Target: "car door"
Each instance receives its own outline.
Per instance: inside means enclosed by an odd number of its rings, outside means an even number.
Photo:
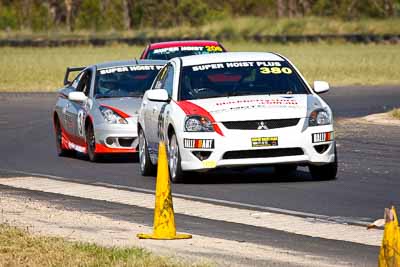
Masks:
[[[86,103],[75,101],[71,101],[66,111],[66,116],[69,116],[70,124],[72,128],[70,132],[75,137],[79,139],[85,139],[84,134],[84,119],[86,115]],[[80,78],[75,91],[83,92],[88,98],[90,94],[90,88],[92,76],[92,70],[88,69],[83,71]]]
[[[148,132],[148,141],[155,154],[158,150],[158,144],[160,140],[161,134],[161,129],[163,128],[164,118],[164,113],[165,109],[168,104],[167,102],[163,102],[153,101],[147,99],[147,118],[146,127],[151,130]],[[159,75],[156,80],[152,89],[165,89],[171,98],[172,93],[174,72],[174,68],[170,63],[160,71]]]
[[[83,75],[83,72],[80,72],[76,77],[71,84],[66,87],[62,92],[65,98],[65,101],[63,101],[61,112],[62,116],[61,121],[62,119],[62,125],[64,129],[68,134],[69,136],[73,136],[74,134],[74,128],[73,117],[71,111],[71,106],[72,104],[67,95],[71,92],[76,91],[76,89]]]

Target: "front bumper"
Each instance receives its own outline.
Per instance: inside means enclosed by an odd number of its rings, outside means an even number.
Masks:
[[[301,119],[297,126],[266,130],[228,130],[220,124],[224,137],[214,132],[209,133],[195,132],[183,132],[178,135],[178,139],[181,156],[181,165],[183,170],[205,170],[214,168],[225,167],[289,164],[310,165],[323,165],[335,161],[335,140],[313,143],[312,134],[317,133],[333,132],[333,125],[309,127],[305,127],[305,119]],[[193,139],[214,140],[214,148],[210,149],[196,148],[185,148],[184,143],[184,139]],[[253,147],[252,143],[252,139],[258,137],[278,137],[278,145],[265,147]],[[195,151],[212,151],[208,158],[201,160],[193,153]],[[316,146],[324,148],[318,152]]]
[[[132,153],[137,151],[138,141],[136,121],[131,118],[127,118],[128,124],[114,124],[104,123],[100,124],[95,127],[96,153]]]

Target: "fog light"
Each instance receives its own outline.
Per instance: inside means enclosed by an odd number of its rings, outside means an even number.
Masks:
[[[192,152],[198,159],[202,161],[208,159],[210,156],[212,152],[210,151],[192,151]]]
[[[315,150],[319,153],[321,154],[328,150],[328,149],[330,145],[329,144],[326,144],[322,145],[318,145],[314,146]]]
[[[106,139],[106,144],[111,146],[112,145],[113,145],[115,141],[114,138],[110,137],[109,137],[107,138]]]

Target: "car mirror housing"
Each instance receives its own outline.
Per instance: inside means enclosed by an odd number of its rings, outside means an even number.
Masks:
[[[314,81],[314,91],[318,94],[319,94],[329,91],[330,87],[328,83],[325,81]]]
[[[168,92],[164,89],[152,89],[154,90],[149,90],[147,93],[147,97],[150,101],[165,102],[169,101],[170,98],[169,97]]]
[[[72,101],[83,102],[87,100],[87,96],[82,92],[70,92],[68,95],[68,99]]]

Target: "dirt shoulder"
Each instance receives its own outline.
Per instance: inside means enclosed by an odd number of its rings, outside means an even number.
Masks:
[[[136,238],[135,233],[151,233],[153,228],[143,225],[87,212],[74,211],[65,209],[61,206],[45,201],[40,201],[21,196],[10,195],[0,191],[0,204],[2,211],[0,215],[0,223],[5,223],[28,230],[33,234],[62,237],[68,240],[89,242],[104,246],[129,247],[139,247],[144,248],[158,255],[181,258],[185,261],[196,262],[220,266],[296,266],[347,266],[347,262],[333,262],[329,259],[313,255],[244,242],[227,240],[194,235],[193,239],[168,241],[140,240]]]
[[[389,126],[400,126],[400,119],[394,118],[390,113],[382,113],[372,114],[367,116],[356,118],[345,119],[341,119],[340,122],[352,122],[366,124],[382,125]]]

